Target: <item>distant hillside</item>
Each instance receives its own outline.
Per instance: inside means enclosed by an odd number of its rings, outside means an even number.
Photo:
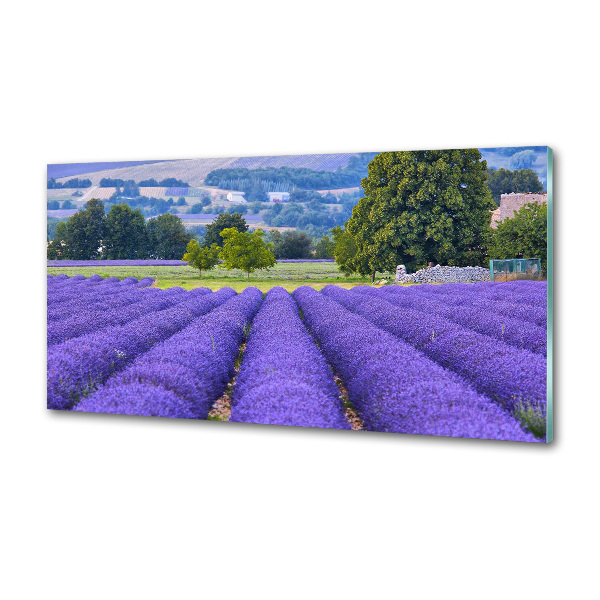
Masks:
[[[547,146],[532,146],[530,147],[515,147],[481,148],[480,150],[483,159],[487,161],[488,168],[498,169],[503,168],[510,170],[530,169],[536,172],[545,189],[547,185]]]
[[[152,164],[165,161],[155,160],[153,161],[133,161],[111,162],[81,163],[51,164],[47,164],[47,175],[48,179],[52,178],[56,179],[75,176],[104,170],[141,165]]]
[[[155,161],[146,161],[103,163],[79,163],[60,165],[48,165],[48,177],[53,177],[61,183],[74,176],[91,179],[93,185],[97,186],[102,178],[119,178],[125,180],[133,179],[137,182],[153,178],[158,181],[170,177],[182,180],[194,187],[202,186],[208,173],[217,169],[234,168],[255,169],[273,167],[307,168],[317,171],[334,171],[347,166],[351,158],[360,153],[340,153],[338,154],[319,154],[299,155],[213,158]],[[482,157],[487,161],[488,167],[497,168],[515,169],[532,168],[546,186],[547,170],[546,147],[481,148]]]
[[[100,171],[79,172],[57,177],[49,173],[49,177],[54,177],[61,182],[66,181],[71,176],[75,174],[91,180],[93,185],[98,185],[102,178],[120,178],[124,180],[132,179],[138,181],[153,178],[159,181],[170,176],[187,182],[192,186],[198,186],[202,185],[207,174],[215,169],[228,168],[245,168],[254,169],[258,168],[287,166],[297,168],[307,168],[315,170],[335,171],[346,166],[352,156],[358,156],[358,153],[342,153],[340,154],[323,154],[280,156],[244,157],[171,160],[167,161],[123,166],[125,163],[114,163],[114,168],[106,168]],[[66,167],[70,165],[52,165],[52,168],[62,166]]]

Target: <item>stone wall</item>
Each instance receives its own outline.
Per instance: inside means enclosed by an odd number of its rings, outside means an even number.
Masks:
[[[407,274],[404,265],[397,265],[395,283],[472,283],[482,281],[490,281],[490,270],[482,267],[458,267],[442,266],[438,265],[422,269],[411,274]]]
[[[499,208],[492,212],[491,223],[491,227],[495,229],[497,225],[506,219],[514,217],[514,213],[527,204],[536,203],[540,204],[547,202],[547,193],[524,193],[520,194],[512,193],[510,194],[503,194],[502,193]]]

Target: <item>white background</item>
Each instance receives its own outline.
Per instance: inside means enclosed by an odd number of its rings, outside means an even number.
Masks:
[[[598,320],[593,289],[599,278],[585,270],[597,264],[598,175],[597,18],[583,2],[379,2],[132,2],[12,3],[3,9],[1,44],[2,66],[2,181],[11,181],[10,208],[3,208],[3,410],[1,422],[2,546],[0,589],[6,598],[82,599],[227,598],[592,598],[593,569],[597,569],[598,509]],[[45,411],[45,163],[486,146],[551,145],[556,153],[556,441],[550,446],[334,432],[59,413]]]

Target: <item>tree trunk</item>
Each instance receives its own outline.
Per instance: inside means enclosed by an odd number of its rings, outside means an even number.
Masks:
[[[372,273],[371,276],[371,284],[374,284],[375,278],[375,273]]]
[[[247,276],[248,281],[249,279],[250,271],[249,273],[248,271]]]
[[[202,271],[203,270],[199,269],[199,276],[201,279],[202,275]]]

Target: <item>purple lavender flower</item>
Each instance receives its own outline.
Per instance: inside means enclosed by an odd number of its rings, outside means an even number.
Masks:
[[[159,342],[166,339],[190,323],[200,314],[204,314],[236,294],[229,288],[223,288],[217,292],[198,296],[191,299],[196,305],[176,306],[143,316],[125,325],[113,326],[100,331],[84,335],[53,346],[48,349],[48,407],[55,409],[68,409],[83,396],[88,395],[115,373],[121,370],[139,355],[147,351]]]
[[[303,325],[295,302],[286,290],[277,287],[270,290],[258,314],[254,320],[236,384],[232,406],[231,420],[240,422],[350,429],[344,417],[338,391],[330,369],[314,341]]]
[[[329,297],[310,288],[300,287],[293,294],[303,312],[306,323],[318,341],[325,356],[341,378],[348,391],[350,400],[364,421],[365,427],[372,430],[422,434],[524,441],[535,441],[535,437],[521,429],[514,418],[489,399],[479,394],[456,375],[446,370],[409,345],[360,316],[351,312]],[[385,301],[381,304],[394,308]]]
[[[547,334],[545,329],[534,324],[502,315],[490,314],[486,308],[481,306],[473,307],[466,305],[448,305],[441,296],[418,292],[418,287],[403,288],[398,286],[390,286],[378,290],[366,286],[353,289],[359,293],[369,295],[373,298],[384,299],[399,306],[437,315],[453,321],[463,327],[504,342],[510,345],[546,356],[546,346]]]
[[[543,416],[546,411],[546,361],[542,356],[512,347],[502,342],[466,329],[436,314],[430,314],[399,306],[363,294],[329,286],[323,293],[367,319],[379,328],[408,343],[443,367],[455,372],[469,382],[481,393],[493,399],[511,412],[522,406],[533,409]]]
[[[110,412],[146,415],[158,415],[153,396],[146,405],[144,398],[135,404],[129,399],[128,390],[133,386],[153,386],[158,390],[156,398],[167,398],[169,415],[184,418],[206,418],[213,404],[222,394],[233,374],[240,344],[250,323],[262,300],[262,292],[255,288],[247,288],[239,295],[218,291],[213,296],[223,292],[229,299],[209,313],[192,321],[178,333],[158,344],[148,352],[140,355],[126,370],[109,379],[106,384],[77,404],[73,410],[88,412]],[[119,398],[122,392],[125,405],[120,405]]]

